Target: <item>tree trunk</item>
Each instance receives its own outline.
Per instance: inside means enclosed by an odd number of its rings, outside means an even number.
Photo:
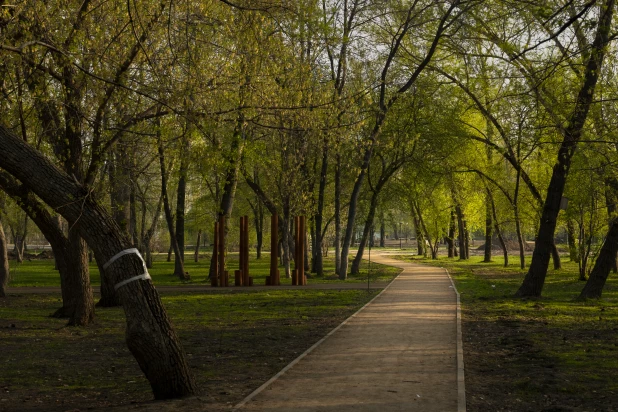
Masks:
[[[426,249],[425,238],[423,234],[421,225],[418,216],[413,211],[413,216],[415,232],[416,236],[417,244],[417,256],[426,256]],[[401,237],[402,233],[399,233],[400,238]]]
[[[614,0],[606,0],[602,6],[596,33],[592,46],[589,51],[589,58],[583,76],[583,83],[581,87],[573,110],[563,132],[563,139],[558,154],[557,162],[554,166],[542,212],[537,240],[529,270],[522,284],[515,295],[519,297],[537,297],[541,295],[554,242],[554,235],[562,196],[571,164],[571,160],[581,136],[594,95],[594,91],[600,73],[608,42],[614,8]]]
[[[179,173],[180,174],[178,183],[177,192],[175,222],[175,236],[178,249],[175,255],[175,268],[174,275],[179,277],[181,279],[189,279],[188,272],[185,272],[184,265],[185,239],[185,219],[186,197],[186,183],[188,167],[188,158],[185,154],[187,149],[188,143],[183,144],[183,154],[181,154],[181,161]],[[173,235],[171,231],[170,233],[171,237]]]
[[[335,178],[335,208],[334,212],[335,226],[335,272],[340,278],[342,277],[340,269],[341,269],[341,206],[340,199],[342,195],[341,188],[341,162],[340,153],[336,153]],[[343,277],[345,279],[345,273]]]
[[[170,236],[171,248],[173,249],[175,256],[175,268],[174,275],[183,280],[187,280],[191,278],[184,269],[183,254],[184,249],[181,250],[175,233],[174,222],[171,210],[167,193],[167,174],[165,164],[164,149],[162,140],[160,135],[158,135],[158,147],[161,175],[161,189],[163,198],[163,202],[166,220]]]
[[[455,242],[456,226],[456,222],[455,211],[451,209],[450,218],[448,237],[446,239],[448,250],[448,257],[450,258],[455,257]]]
[[[360,272],[360,266],[365,247],[366,247],[369,236],[370,235],[377,206],[379,193],[382,187],[379,184],[372,193],[368,214],[365,220],[364,226],[357,253],[353,261],[351,269],[351,274],[358,275]]]
[[[202,230],[200,228],[198,231],[195,247],[194,254],[194,260],[195,262],[199,262],[199,254],[201,239]]]
[[[264,220],[264,208],[261,201],[258,198],[254,213],[254,220],[256,231],[256,242],[257,240],[256,249],[256,259],[261,259],[261,256],[263,244]]]
[[[485,230],[485,237],[484,258],[483,262],[487,263],[491,262],[492,253],[492,249],[493,229],[494,225],[492,219],[492,210],[489,190],[487,187],[486,191],[485,208],[485,221],[486,225]]]
[[[60,275],[61,292],[63,305],[52,316],[64,318],[69,318],[69,325],[85,326],[93,320],[94,316],[93,294],[90,284],[88,259],[82,256],[81,243],[70,243],[79,240],[78,236],[74,239],[65,237],[62,225],[62,220],[60,216],[52,216],[49,212],[47,207],[41,203],[29,189],[8,174],[0,172],[0,188],[17,200],[20,206],[40,230],[50,244],[52,248],[56,265]]]
[[[192,395],[196,393],[196,387],[189,370],[184,352],[151,280],[138,280],[144,273],[143,261],[133,254],[118,258],[102,275],[116,285],[124,281],[130,281],[117,289],[127,320],[126,338],[128,346],[150,383],[156,400]],[[112,218],[96,201],[91,192],[53,164],[44,156],[0,125],[0,167],[12,174],[50,206],[64,216],[75,230],[87,241],[94,251],[97,262],[107,262],[120,252],[132,247],[132,242],[126,237]]]
[[[455,208],[458,226],[458,230],[459,256],[460,260],[468,260],[466,244],[467,243],[466,236],[466,232],[464,222],[464,216],[460,205],[458,203]]]
[[[579,299],[597,299],[601,297],[604,286],[614,263],[618,252],[618,218],[614,218],[609,228],[605,241],[602,246],[591,273],[585,286],[579,296]]]
[[[1,220],[0,221],[0,298],[6,297],[6,288],[8,284],[10,274],[9,267],[9,263],[7,249],[7,244]]]
[[[67,301],[64,302],[63,307],[64,316],[69,318],[68,326],[84,326],[90,324],[94,319],[94,303],[93,292],[90,283],[90,277],[88,259],[88,246],[84,240],[79,235],[76,230],[70,230],[68,240],[64,253],[66,261],[66,274],[64,277],[64,288],[69,292]],[[58,316],[58,312],[54,315]]]
[[[385,239],[386,235],[385,226],[384,216],[383,213],[382,213],[380,221],[380,238],[379,247],[385,247]]]
[[[498,241],[500,242],[500,246],[502,246],[502,253],[504,256],[504,267],[507,267],[509,264],[509,251],[504,240],[502,233],[498,224],[498,216],[496,213],[496,205],[494,204],[493,195],[491,201],[491,212],[494,219],[494,224],[496,228],[496,233],[498,236]]]
[[[323,232],[323,217],[325,198],[328,168],[328,155],[329,143],[327,138],[325,137],[323,142],[322,155],[322,162],[320,172],[320,177],[318,193],[318,199],[316,211],[313,219],[315,223],[314,244],[313,251],[313,261],[314,271],[318,277],[322,277],[324,273],[322,254]]]
[[[572,219],[568,218],[567,221],[567,230],[569,253],[570,261],[575,262],[579,262],[579,255],[577,250],[575,230]]]

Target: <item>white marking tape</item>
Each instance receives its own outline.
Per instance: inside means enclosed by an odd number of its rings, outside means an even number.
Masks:
[[[103,269],[105,270],[113,263],[119,258],[125,255],[131,254],[135,254],[139,257],[142,262],[143,267],[145,272],[143,274],[135,276],[120,282],[115,285],[113,289],[117,290],[121,287],[133,281],[138,280],[146,280],[151,278],[147,270],[146,265],[139,251],[135,248],[131,248],[122,251],[113,256],[108,262],[103,265]]]

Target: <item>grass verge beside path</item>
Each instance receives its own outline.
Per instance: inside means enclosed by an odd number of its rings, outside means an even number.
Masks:
[[[164,293],[162,299],[181,339],[199,387],[206,394],[199,410],[218,410],[237,403],[376,295],[379,290],[303,290],[248,291],[242,294],[221,290],[205,293]],[[36,295],[13,295],[0,300],[0,338],[2,342],[0,380],[0,411],[61,411],[100,408],[151,400],[152,396],[149,386],[124,343],[125,322],[121,308],[97,309],[96,323],[86,328],[65,327],[66,320],[48,318],[60,303],[58,296]]]
[[[193,285],[209,285],[210,283],[207,279],[210,260],[210,255],[200,255],[200,262],[194,262],[193,254],[187,253],[185,257],[185,270],[189,272],[191,279],[187,281],[183,281],[173,275],[174,269],[174,262],[166,262],[166,254],[156,254],[153,266],[149,271],[156,286]],[[54,269],[54,259],[33,259],[27,260],[20,264],[13,260],[10,261],[10,269],[11,277],[9,287],[60,287],[59,273]],[[334,265],[334,258],[324,258],[324,277],[318,277],[309,273],[309,283],[318,283],[367,282],[368,263],[364,260],[358,275],[350,275],[346,281],[340,281],[335,274]],[[255,259],[254,255],[250,256],[250,274],[254,279],[254,285],[265,285],[265,279],[269,274],[269,253],[263,253],[261,259]],[[370,282],[389,282],[400,273],[400,269],[371,262]],[[233,284],[234,270],[238,268],[238,254],[230,253],[227,260],[227,267]],[[94,285],[100,285],[100,277],[97,265],[93,261],[90,265],[91,283]],[[283,267],[279,267],[282,285],[291,285],[291,279],[286,279]]]
[[[408,256],[397,256],[398,259],[447,268],[453,277],[461,296],[463,319],[465,376],[468,410],[477,412],[518,411],[618,411],[618,279],[612,273],[605,288],[602,301],[574,302],[585,283],[577,280],[577,265],[572,262],[563,263],[564,269],[557,271],[549,270],[542,298],[529,300],[517,299],[513,297],[525,274],[518,266],[501,267],[503,262],[498,257],[494,263],[481,263],[482,257],[473,257],[468,261],[443,258],[436,261]]]

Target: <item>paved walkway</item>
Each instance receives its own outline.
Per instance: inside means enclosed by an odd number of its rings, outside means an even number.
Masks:
[[[386,255],[372,255],[374,261],[404,268],[400,276],[381,294],[350,319],[238,405],[236,410],[269,412],[282,411],[310,411],[354,412],[376,411],[383,412],[402,411],[445,412],[466,411],[463,387],[463,362],[458,357],[457,297],[445,270],[417,265],[389,259]]]

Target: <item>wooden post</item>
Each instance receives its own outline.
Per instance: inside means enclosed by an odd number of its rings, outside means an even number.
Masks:
[[[242,286],[242,280],[241,271],[239,270],[235,270],[234,275],[235,273],[235,286]]]
[[[277,255],[278,249],[278,214],[271,215],[271,248],[270,267],[270,271],[271,285],[277,286],[280,285],[280,281],[278,267],[278,259]]]
[[[220,282],[224,279],[225,273],[224,274],[225,268],[225,215],[221,215],[219,222],[219,239],[218,244],[219,248],[219,252],[218,256],[219,260],[218,268],[219,270],[218,274]]]

